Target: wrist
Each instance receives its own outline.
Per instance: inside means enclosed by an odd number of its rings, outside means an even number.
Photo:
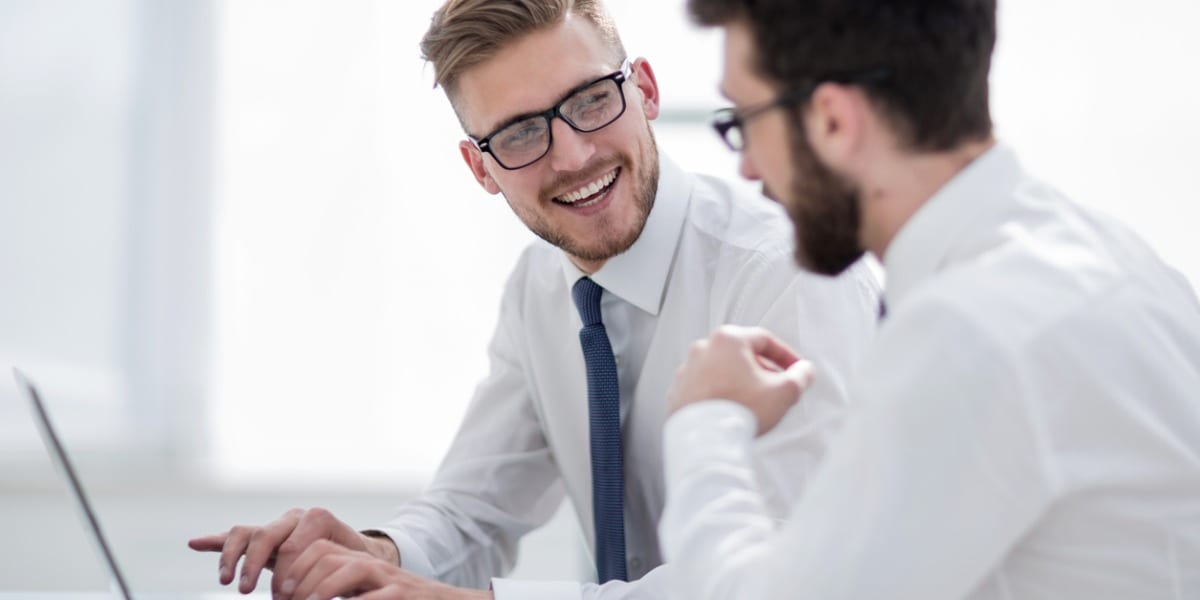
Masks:
[[[365,530],[359,532],[362,537],[368,553],[380,559],[397,566],[401,566],[401,557],[397,546],[390,536],[383,532],[378,530]]]

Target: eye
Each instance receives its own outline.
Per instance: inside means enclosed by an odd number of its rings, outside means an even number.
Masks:
[[[563,113],[575,124],[587,128],[591,128],[610,119],[615,111],[619,109],[619,103],[616,99],[616,92],[606,86],[598,86],[584,91],[573,97],[564,108]]]
[[[539,119],[533,119],[512,125],[497,136],[499,139],[495,143],[505,149],[518,150],[540,141],[545,132],[544,122]]]
[[[611,99],[612,93],[606,90],[599,90],[597,91],[588,91],[579,98],[577,105],[584,108],[606,103]]]

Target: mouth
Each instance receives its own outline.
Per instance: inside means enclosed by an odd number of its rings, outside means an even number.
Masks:
[[[618,180],[622,170],[621,167],[617,167],[594,180],[576,189],[554,197],[553,202],[560,205],[577,209],[584,209],[595,205],[606,199]]]

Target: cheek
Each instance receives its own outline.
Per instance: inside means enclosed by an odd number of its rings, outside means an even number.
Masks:
[[[627,152],[641,144],[648,135],[647,130],[650,126],[640,113],[641,109],[630,104],[620,119],[598,133],[606,133],[600,139],[604,140],[603,145],[615,148],[619,148]]]
[[[772,131],[763,145],[765,150],[760,153],[761,159],[760,166],[763,178],[769,181],[775,188],[782,192],[792,179],[794,166],[791,160],[790,148],[785,135],[777,131]]]
[[[536,204],[541,190],[539,183],[541,180],[539,171],[533,167],[528,167],[517,171],[505,171],[493,173],[494,182],[510,204],[528,206]]]

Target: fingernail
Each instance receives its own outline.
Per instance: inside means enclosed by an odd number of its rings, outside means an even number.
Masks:
[[[308,596],[307,600],[319,600],[318,596],[314,593]]]
[[[221,584],[230,579],[229,569],[227,567],[221,566],[219,570],[219,575]]]
[[[290,595],[294,591],[295,587],[295,583],[293,579],[288,579],[282,584],[281,588],[281,592],[286,595]]]
[[[248,580],[248,575],[243,574],[240,579],[240,585],[243,587],[247,586],[249,579]]]

